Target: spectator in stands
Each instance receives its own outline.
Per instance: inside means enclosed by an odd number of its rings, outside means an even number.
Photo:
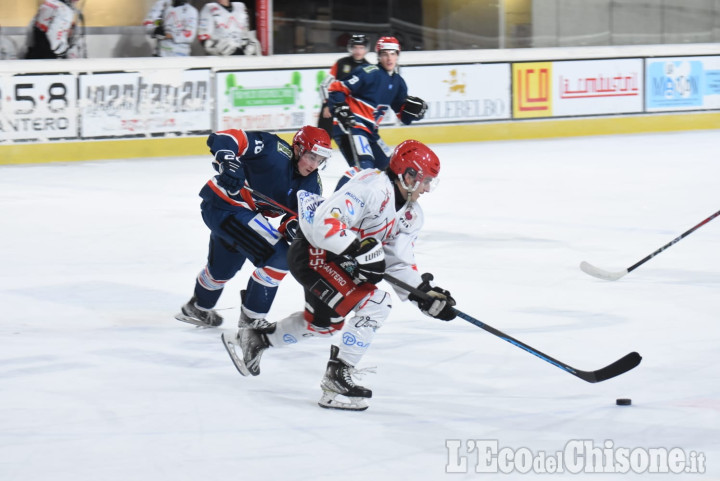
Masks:
[[[198,39],[208,55],[228,56],[233,55],[260,55],[261,51],[260,45],[256,37],[255,32],[250,30],[248,13],[245,3],[227,0],[218,0],[214,2],[210,2],[205,5],[200,12],[200,17],[198,29]]]
[[[158,0],[151,9],[144,22],[144,26],[148,35],[158,41],[154,55],[162,57],[189,56],[191,51],[191,45],[197,35],[198,19],[198,10],[185,0]]]
[[[69,51],[74,43],[73,35],[76,17],[78,12],[75,6],[78,0],[45,0],[40,6],[31,23],[31,30],[28,41],[28,48],[25,58],[30,59],[49,59],[66,58]]]

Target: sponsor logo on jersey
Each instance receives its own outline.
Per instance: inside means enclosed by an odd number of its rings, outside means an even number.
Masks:
[[[349,346],[356,345],[359,347],[365,348],[369,347],[370,343],[368,341],[367,343],[357,339],[353,334],[349,333],[345,333],[343,336],[343,344]]]
[[[333,288],[323,279],[320,279],[311,286],[309,290],[317,297],[322,301],[327,303],[331,301],[332,297],[336,295],[338,291]]]
[[[286,344],[293,344],[298,342],[296,338],[293,336],[289,334],[285,334],[283,337],[283,342]]]
[[[344,287],[347,283],[346,279],[338,272],[333,268],[331,264],[324,264],[321,269],[339,286]]]
[[[288,158],[292,158],[292,150],[286,145],[284,143],[278,142],[277,145],[277,151],[284,155]]]
[[[346,207],[347,211],[350,216],[354,216],[355,215],[355,211],[353,203],[348,199],[346,199],[345,204],[346,202]]]
[[[351,200],[362,208],[366,207],[365,206],[365,203],[359,198],[354,194],[351,192],[346,192],[346,196],[350,198]]]
[[[412,210],[408,209],[399,217],[399,223],[404,227],[409,229],[411,226],[413,222],[414,216]]]

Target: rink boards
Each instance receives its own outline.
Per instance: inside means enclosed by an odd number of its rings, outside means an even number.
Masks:
[[[7,61],[0,70],[0,163],[10,164],[139,157],[197,155],[208,152],[203,138],[211,131],[233,128],[275,131],[288,138],[302,125],[316,125],[320,106],[318,89],[336,55],[322,54],[243,59],[243,71],[232,60],[201,57],[177,59],[84,59],[73,61]],[[425,118],[409,127],[401,126],[390,109],[381,123],[381,134],[390,146],[408,138],[434,143],[713,129],[720,129],[720,45],[700,45],[566,49],[527,49],[492,51],[403,52],[401,72],[411,94],[422,98],[430,105]]]

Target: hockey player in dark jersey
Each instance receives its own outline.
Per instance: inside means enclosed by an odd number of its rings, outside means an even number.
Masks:
[[[348,79],[334,81],[329,87],[329,106],[337,122],[343,130],[351,133],[351,144],[354,148],[353,157],[357,156],[357,162],[361,168],[376,168],[383,170],[387,167],[392,149],[383,142],[378,133],[379,125],[388,109],[392,109],[405,125],[423,118],[428,106],[422,99],[407,95],[407,85],[396,69],[401,46],[395,37],[381,37],[376,44],[376,50],[378,57],[378,64],[356,69]]]
[[[340,59],[331,67],[330,74],[322,84],[320,89],[323,103],[318,122],[318,127],[323,128],[332,136],[346,160],[351,167],[355,165],[348,136],[337,124],[333,126],[333,119],[332,114],[328,106],[328,87],[332,82],[337,80],[342,81],[349,77],[356,68],[370,65],[365,56],[368,51],[369,41],[365,35],[361,34],[354,34],[347,43],[347,49],[350,55]]]
[[[322,195],[322,184],[317,170],[332,154],[330,139],[325,130],[306,125],[295,134],[291,146],[274,134],[259,131],[227,130],[211,134],[206,141],[214,158],[213,167],[220,173],[209,180],[200,192],[202,218],[211,231],[207,265],[198,274],[193,295],[176,316],[178,320],[204,327],[214,327],[222,324],[223,319],[214,309],[226,282],[236,275],[247,259],[256,266],[245,290],[241,291],[241,313],[239,327],[263,325],[265,317],[269,311],[280,283],[288,271],[287,250],[298,228],[297,218],[274,206],[268,199],[297,211],[297,193],[300,189]],[[284,215],[277,230],[267,219]]]

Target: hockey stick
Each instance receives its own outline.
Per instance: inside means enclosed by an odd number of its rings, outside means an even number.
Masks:
[[[580,267],[581,270],[591,276],[605,280],[614,281],[619,279],[662,252],[678,242],[690,234],[716,217],[720,216],[720,211],[718,211],[671,241],[631,266],[621,271],[613,272],[604,270],[596,267],[584,261],[581,262]]]
[[[359,159],[351,130],[347,130],[346,133],[355,166],[359,169],[363,169],[361,168]]]
[[[352,156],[354,165],[359,169],[362,169],[360,165],[359,159],[353,137],[352,132],[352,127],[346,128],[342,123],[338,121],[338,124],[343,133],[346,134],[346,139],[347,139]]]
[[[291,209],[279,203],[273,199],[257,191],[246,185],[242,188],[246,190],[252,195],[282,210],[288,214],[292,215],[297,216],[297,213]]]
[[[640,364],[642,357],[636,352],[631,352],[620,359],[603,368],[593,371],[584,371],[576,369],[537,350],[530,346],[472,317],[455,308],[456,315],[465,320],[547,362],[589,383],[597,383],[620,375],[634,368]],[[431,298],[428,294],[386,273],[383,278],[390,283],[424,299]],[[424,281],[432,280],[432,275],[427,273],[422,276]]]

